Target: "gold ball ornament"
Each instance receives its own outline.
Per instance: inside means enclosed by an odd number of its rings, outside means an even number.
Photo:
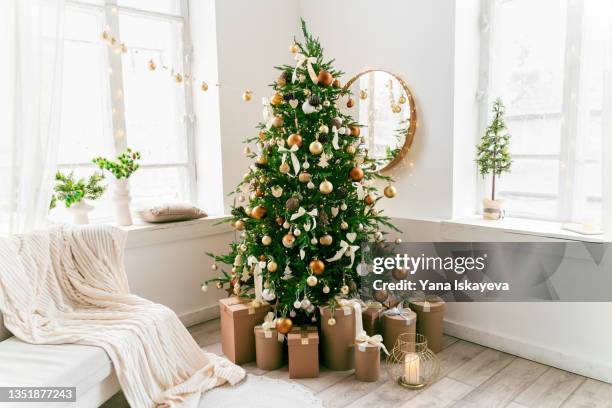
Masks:
[[[316,141],[311,142],[309,146],[309,151],[314,155],[318,155],[322,153],[323,151],[323,145],[318,140],[314,140]]]
[[[283,97],[280,93],[276,92],[271,98],[270,103],[275,106],[281,104],[283,101]]]
[[[290,233],[283,236],[282,241],[283,245],[287,248],[291,248],[294,246],[295,242],[295,236]]]
[[[152,71],[156,70],[157,66],[154,60],[152,60],[152,59],[148,61],[148,68],[151,72]]]
[[[276,323],[276,328],[278,332],[282,334],[286,334],[290,332],[292,328],[293,324],[292,320],[288,317],[282,317],[284,318],[279,318]]]
[[[262,141],[264,141],[266,138],[266,132],[264,131],[260,131],[258,135],[259,139]]]
[[[316,278],[317,277],[312,275],[308,277],[306,281],[307,284],[312,287],[316,286],[318,282],[318,279]]]
[[[401,106],[397,104],[393,104],[392,108],[392,112],[395,113],[400,113],[402,110]]]
[[[235,222],[235,226],[236,230],[240,231],[244,230],[245,224],[246,223],[242,220],[238,220]]]
[[[272,238],[270,236],[266,235],[264,235],[261,240],[263,245],[265,246],[269,246],[272,242]]]
[[[389,185],[385,187],[384,191],[384,195],[388,198],[393,198],[395,197],[397,193],[397,189],[393,185]]]
[[[336,323],[336,319],[332,317],[328,319],[327,324],[330,326],[334,326]]]
[[[256,163],[260,165],[266,165],[268,162],[268,160],[266,156],[265,155],[261,155],[257,157]]]
[[[323,86],[325,87],[330,86],[333,82],[333,76],[328,71],[322,70],[321,70],[318,75],[318,83]]]
[[[319,275],[323,274],[325,269],[325,265],[323,261],[317,259],[313,259],[309,264],[309,266],[313,273],[318,276]]]
[[[341,86],[341,82],[337,79],[336,79],[332,82],[332,86],[335,88],[340,88]]]
[[[402,243],[402,239],[398,237],[399,238],[396,238],[394,242],[396,243],[394,244],[400,244]]]
[[[301,147],[303,140],[301,135],[299,134],[291,134],[287,139],[287,145],[290,147],[294,147],[292,146],[297,145],[299,147]]]
[[[289,51],[293,54],[295,54],[299,52],[299,48],[297,44],[294,43],[289,46]]]
[[[350,135],[353,137],[359,137],[360,135],[360,129],[358,126],[352,125],[350,127]]]
[[[333,242],[333,238],[331,235],[327,234],[325,235],[324,235],[319,238],[319,243],[324,246],[328,246],[332,244]]]
[[[252,209],[251,214],[252,217],[259,220],[260,219],[264,218],[266,216],[267,212],[266,208],[260,205],[258,205]]]
[[[356,182],[357,182],[361,181],[364,177],[364,171],[359,166],[355,166],[350,172],[349,175],[352,180]]]
[[[343,295],[348,295],[350,290],[349,286],[345,285],[343,285],[340,290]]]
[[[298,177],[299,181],[305,183],[306,183],[310,181],[312,176],[309,173],[305,172],[301,172]]]
[[[280,74],[277,80],[277,84],[280,86],[285,86],[286,84],[286,80],[284,74]]]
[[[182,83],[183,81],[183,75],[180,73],[176,73],[178,74],[175,74],[174,78],[176,83]]]
[[[386,301],[389,296],[389,292],[386,290],[376,290],[373,295],[374,299],[377,301],[382,303],[382,302]]]
[[[355,102],[352,98],[349,98],[346,104],[347,108],[352,108],[354,106]]]
[[[200,90],[204,92],[208,91],[209,87],[207,83],[203,81],[202,81],[200,86]]]
[[[368,95],[367,91],[365,90],[360,90],[359,94],[359,98],[362,100],[363,100],[367,99]]]
[[[283,174],[287,174],[290,170],[290,168],[287,162],[283,162],[279,167],[279,171]]]
[[[284,219],[282,217],[278,216],[275,219],[275,221],[279,226],[283,224],[284,223]]]
[[[408,270],[406,269],[400,268],[402,269],[394,269],[392,272],[392,277],[396,280],[401,280],[405,279],[408,275]]]
[[[242,99],[247,102],[252,100],[252,95],[253,97],[252,91],[248,91],[248,90],[244,92],[242,96]]]
[[[272,261],[267,264],[267,270],[271,272],[275,272],[278,268],[278,266],[276,262]]]
[[[206,284],[202,284],[201,287],[202,292],[207,292],[208,290],[208,286]]]
[[[375,202],[375,196],[372,194],[367,194],[364,199],[364,202],[368,205],[373,205]]]
[[[403,95],[401,95],[398,100],[398,103],[401,104],[402,104],[406,103],[406,97]]]
[[[319,186],[319,190],[321,193],[326,195],[331,193],[333,191],[333,187],[332,183],[326,180],[325,179]]]
[[[349,227],[347,222],[343,221],[342,221],[340,225],[340,228],[343,230],[347,230],[348,228]]]

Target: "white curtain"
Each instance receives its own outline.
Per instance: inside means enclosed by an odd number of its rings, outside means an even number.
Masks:
[[[2,97],[2,135],[0,141],[1,174],[0,213],[0,234],[27,232],[43,224],[48,210],[58,150],[62,80],[64,0],[2,0],[2,22],[4,38],[2,42],[3,65],[2,82],[8,85],[6,93]]]

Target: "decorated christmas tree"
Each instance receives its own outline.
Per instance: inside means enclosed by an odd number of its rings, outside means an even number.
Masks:
[[[239,239],[231,245],[231,251],[226,255],[214,255],[213,269],[219,269],[218,263],[229,265],[230,271],[221,268],[222,276],[205,283],[216,282],[218,288],[226,287],[229,293],[254,299],[255,305],[264,301],[275,306],[277,314],[286,324],[283,331],[294,321],[308,321],[314,318],[315,306],[335,302],[337,298],[355,295],[360,285],[360,276],[357,270],[364,242],[383,240],[382,225],[394,230],[394,226],[374,207],[380,198],[373,184],[376,178],[389,181],[383,194],[391,199],[396,193],[389,178],[375,172],[375,160],[369,157],[360,137],[360,125],[345,112],[355,104],[349,90],[342,87],[339,78],[343,73],[333,68],[332,61],[325,61],[319,40],[311,35],[302,20],[303,42],[294,41],[289,50],[295,54],[296,66],[279,66],[280,75],[272,85],[273,92],[269,100],[264,97],[264,122],[259,124],[259,134],[246,140],[245,155],[255,160],[234,192],[238,204],[232,208],[230,222],[239,233]]]

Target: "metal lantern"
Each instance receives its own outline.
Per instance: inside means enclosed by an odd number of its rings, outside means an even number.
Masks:
[[[432,383],[438,378],[440,371],[440,363],[438,357],[428,348],[426,337],[420,334],[408,333],[403,333],[398,338],[390,354],[387,358],[386,367],[390,377],[400,385],[410,389],[419,389],[424,388]]]

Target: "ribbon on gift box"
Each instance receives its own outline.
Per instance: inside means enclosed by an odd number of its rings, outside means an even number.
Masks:
[[[247,264],[250,266],[255,265],[254,270],[254,280],[255,296],[255,300],[259,302],[259,303],[263,303],[263,299],[262,295],[263,289],[263,279],[262,268],[261,264],[255,256],[252,255],[247,258]]]
[[[383,309],[383,304],[377,301],[368,300],[367,302],[364,302],[364,310],[367,309],[379,309],[377,310]]]
[[[279,152],[283,153],[282,160],[282,162],[285,162],[287,153],[289,153],[293,167],[295,175],[299,174],[300,168],[300,163],[295,153],[298,151],[299,147],[296,143],[290,149],[280,146],[278,149]]]
[[[294,58],[297,62],[292,77],[292,82],[295,82],[297,78],[297,71],[300,67],[306,63],[307,70],[310,78],[313,83],[316,84],[318,83],[318,77],[315,72],[312,64],[317,62],[316,57],[308,57],[301,53],[297,53]]]
[[[343,308],[345,315],[351,314],[352,310],[356,311],[355,312],[355,339],[363,332],[362,311],[362,301],[358,299],[343,299],[337,298],[337,304]]]
[[[432,307],[432,303],[439,303],[441,300],[441,298],[435,295],[428,295],[424,293],[422,295],[420,294],[410,298],[409,300],[414,303],[418,302],[422,302],[423,304],[423,312],[430,312]]]
[[[356,338],[357,345],[360,351],[365,352],[366,348],[368,344],[375,346],[384,351],[387,356],[389,353],[383,342],[383,337],[379,334],[372,336],[368,336],[366,332],[362,331]]]
[[[405,321],[407,326],[412,324],[414,320],[414,316],[409,313],[406,312],[411,310],[410,309],[409,307],[405,308],[403,307],[403,303],[399,303],[398,305],[383,312],[383,315],[394,316],[398,316],[402,317]]]
[[[272,329],[276,328],[275,321],[275,316],[273,312],[268,312],[262,324],[262,328],[264,332],[264,336],[267,338],[271,338],[272,336]]]

